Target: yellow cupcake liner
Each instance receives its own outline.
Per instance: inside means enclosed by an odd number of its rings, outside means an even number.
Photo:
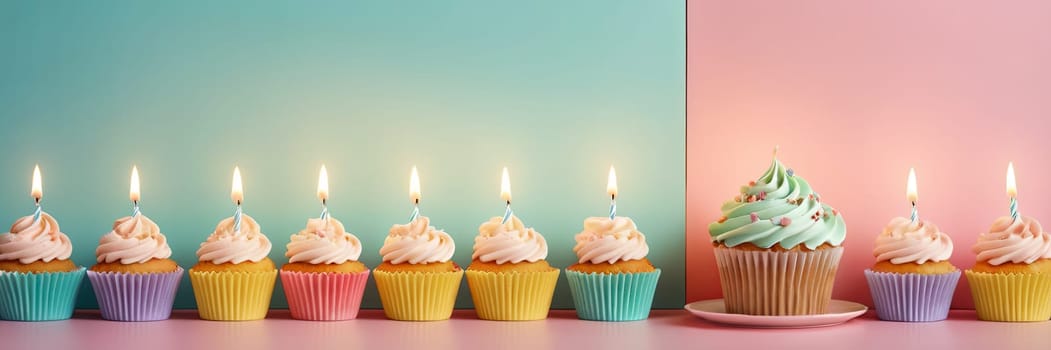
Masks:
[[[234,321],[257,320],[265,318],[268,310],[277,275],[277,270],[262,272],[201,272],[191,269],[189,274],[197,304],[200,318],[207,320],[226,321]]]
[[[495,272],[467,270],[466,275],[472,298],[479,318],[487,320],[512,321],[542,320],[547,317],[560,270],[553,269],[545,272]]]
[[[432,321],[449,319],[452,313],[459,288],[464,274],[463,270],[452,272],[388,272],[374,269],[373,274],[385,314],[389,319],[405,321]]]
[[[966,277],[969,282],[979,320],[1009,322],[1023,322],[1046,321],[1051,319],[1051,273],[989,273],[966,270]]]

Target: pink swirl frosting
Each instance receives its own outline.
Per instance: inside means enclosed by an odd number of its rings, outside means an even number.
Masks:
[[[72,251],[72,246],[68,237],[60,231],[57,221],[47,213],[41,213],[39,219],[34,221],[33,216],[25,216],[16,221],[12,226],[9,233],[0,235],[0,260],[17,260],[24,265],[37,261],[49,262],[53,260],[68,260]]]
[[[953,252],[953,243],[949,235],[939,230],[937,226],[927,221],[914,221],[900,216],[891,220],[880,235],[876,239],[874,254],[877,262],[889,260],[893,264],[915,263],[922,264],[928,261],[937,262],[948,260]]]
[[[471,258],[484,262],[494,262],[498,264],[526,262],[535,262],[546,258],[548,251],[547,243],[543,236],[531,228],[526,228],[519,218],[513,215],[506,223],[502,223],[502,217],[493,217],[479,227],[479,234],[475,239],[474,250]]]
[[[644,235],[638,231],[634,222],[629,217],[616,217],[612,220],[608,217],[589,217],[584,222],[584,230],[575,236],[576,244],[573,250],[577,254],[579,263],[589,262],[594,264],[603,263],[613,263],[620,261],[638,260],[645,258],[649,251]]]
[[[170,257],[172,253],[164,235],[159,231],[159,227],[150,219],[141,213],[134,216],[124,217],[115,221],[112,231],[102,237],[96,250],[97,262],[102,263],[110,263],[118,261],[122,264],[144,263],[152,259],[165,259]]]
[[[233,217],[222,220],[208,239],[202,243],[196,253],[200,261],[207,261],[216,264],[230,263],[237,264],[247,261],[258,262],[266,258],[272,247],[268,238],[261,232],[258,223],[250,216],[243,214],[241,226],[239,231],[234,232],[234,221]]]
[[[421,264],[450,261],[455,249],[455,243],[450,235],[429,225],[429,219],[424,216],[419,216],[410,223],[393,225],[380,251],[383,261],[395,264],[407,263],[414,264]]]
[[[287,245],[285,256],[289,258],[289,263],[304,262],[311,264],[340,264],[350,261],[357,261],[362,251],[361,243],[356,236],[345,231],[343,224],[338,220],[330,216],[325,219],[312,218],[308,220],[306,228],[291,236],[291,240]]]
[[[979,236],[978,241],[973,248],[979,262],[984,261],[994,266],[1009,262],[1030,264],[1041,258],[1051,258],[1051,235],[1044,231],[1039,223],[1034,218],[1021,216],[1016,220],[1008,216],[997,218],[991,227],[988,233],[984,233]]]

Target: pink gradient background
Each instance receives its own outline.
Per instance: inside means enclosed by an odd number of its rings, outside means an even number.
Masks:
[[[833,297],[872,304],[862,271],[873,263],[871,252],[875,236],[893,216],[907,216],[910,208],[904,196],[908,167],[917,168],[920,217],[934,222],[955,238],[954,264],[967,269],[975,260],[970,248],[996,217],[1008,214],[1004,175],[1008,161],[1014,161],[1019,181],[1019,212],[1051,223],[1051,161],[1048,137],[1051,109],[1051,1],[996,3],[977,1],[784,1],[690,1],[688,5],[687,154],[687,301],[721,297],[721,293],[706,226],[720,216],[719,205],[736,194],[737,187],[759,176],[767,168],[771,149],[779,143],[783,162],[809,181],[826,202],[844,213],[848,228],[845,253]],[[954,308],[973,308],[967,283],[962,277],[953,303]]]

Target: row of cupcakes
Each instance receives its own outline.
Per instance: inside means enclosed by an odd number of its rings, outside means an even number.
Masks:
[[[846,227],[841,214],[823,202],[806,181],[777,160],[775,149],[773,162],[764,174],[740,189],[740,194],[722,206],[723,217],[709,225],[727,312],[755,315],[808,315],[826,313],[843,248]],[[876,263],[865,273],[879,318],[884,320],[914,322],[945,320],[961,271],[948,261],[953,251],[952,239],[930,222],[919,219],[916,210],[915,174],[910,169],[908,199],[914,204],[911,218],[894,217],[877,237],[874,252]],[[1035,219],[1018,214],[1013,165],[1008,165],[1008,194],[1011,200],[1011,215],[998,218],[986,233],[981,234],[973,250],[977,257],[975,267],[965,270],[979,319],[993,321],[1045,321],[1051,318],[1051,237]]]
[[[238,168],[234,170],[232,200],[238,205],[234,215],[221,221],[197,251],[198,263],[188,270],[201,319],[226,321],[264,319],[279,274],[293,318],[308,320],[343,320],[356,318],[370,271],[375,279],[385,314],[391,319],[413,321],[449,319],[461,281],[465,274],[479,318],[491,320],[532,320],[546,318],[560,270],[546,263],[548,247],[543,236],[527,226],[511,211],[509,181],[505,168],[502,194],[508,205],[504,217],[494,217],[480,226],[470,264],[466,270],[450,261],[456,246],[449,234],[430,225],[430,219],[419,214],[419,179],[414,167],[409,189],[415,206],[408,223],[393,225],[380,251],[383,263],[372,270],[359,261],[362,243],[327,211],[327,173],[322,165],[318,194],[325,208],[319,218],[311,218],[304,229],[290,237],[285,254],[289,261],[279,269],[268,256],[273,245],[253,218],[242,212],[243,191]],[[172,252],[158,226],[138,209],[138,170],[133,168],[131,200],[136,204],[132,215],[118,219],[110,232],[101,237],[96,253],[97,263],[87,270],[69,260],[73,247],[52,216],[41,210],[40,172],[35,168],[32,194],[37,204],[36,213],[16,220],[9,233],[0,235],[0,319],[30,321],[67,319],[72,315],[76,294],[84,275],[89,277],[104,319],[123,321],[144,321],[168,319],[183,269],[170,259]],[[621,321],[647,318],[660,273],[647,259],[648,249],[645,238],[629,217],[616,216],[614,204],[609,217],[586,218],[583,231],[576,236],[577,263],[565,269],[579,317],[588,320]],[[615,196],[615,176],[611,167],[611,195]]]

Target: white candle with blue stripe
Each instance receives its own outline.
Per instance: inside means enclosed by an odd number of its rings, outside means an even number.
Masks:
[[[907,180],[907,200],[911,203],[912,207],[911,214],[911,222],[917,222],[918,218],[917,202],[918,198],[917,184],[915,172],[913,168],[910,168]]]
[[[610,196],[611,200],[609,212],[609,216],[610,220],[614,220],[616,216],[617,209],[616,202],[616,198],[618,191],[617,182],[617,178],[615,168],[611,165],[608,176],[607,188],[607,192]]]
[[[408,221],[411,222],[415,220],[419,217],[420,212],[419,208],[419,204],[421,197],[420,182],[418,172],[416,166],[413,166],[411,172],[409,189],[410,199],[412,202],[414,207]]]
[[[35,210],[33,216],[34,223],[35,222],[39,221],[42,213],[41,203],[42,195],[42,182],[40,170],[39,165],[35,165],[32,178],[31,195],[34,199],[35,203]]]
[[[511,208],[511,193],[509,175],[508,169],[504,166],[501,179],[501,199],[505,201],[506,204],[505,213],[502,220],[502,224],[508,222],[513,215],[513,212]]]
[[[1013,166],[1013,162],[1009,162],[1007,173],[1006,188],[1007,194],[1010,199],[1009,209],[1012,219],[1017,221],[1019,219],[1020,215],[1018,211],[1017,194],[1017,188],[1015,176],[1015,172]]]
[[[327,169],[323,163],[319,172],[317,192],[318,199],[321,201],[322,207],[322,211],[320,215],[320,219],[325,220],[329,219],[329,214],[327,206],[327,201],[329,194],[329,189]]]
[[[140,185],[139,174],[136,166],[133,166],[130,181],[129,195],[129,199],[133,202],[133,211],[131,216],[133,217],[137,216],[141,214],[139,206],[139,202],[141,198],[140,191]]]
[[[236,206],[234,217],[234,229],[233,227],[234,234],[240,232],[242,217],[242,204],[244,197],[241,175],[239,167],[235,167],[232,180],[231,198]]]

